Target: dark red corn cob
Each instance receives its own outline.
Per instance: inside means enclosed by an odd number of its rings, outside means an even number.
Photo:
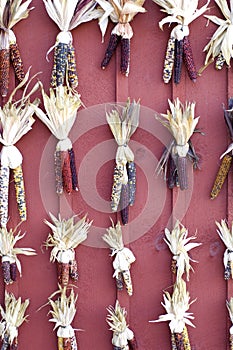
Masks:
[[[138,347],[137,342],[135,338],[132,339],[128,341],[129,347],[131,350],[135,350],[139,348]]]
[[[119,35],[115,34],[111,34],[109,41],[108,46],[106,50],[104,58],[101,64],[101,68],[104,69],[107,67],[112,57],[112,56],[116,49],[118,44],[120,41],[121,37]]]
[[[14,68],[15,74],[18,80],[19,81],[21,82],[24,78],[25,76],[23,64],[21,56],[17,43],[16,42],[10,44],[10,57]]]
[[[71,338],[63,338],[63,349],[66,350],[72,350],[71,347]]]
[[[122,291],[124,287],[123,277],[121,272],[117,274],[116,279],[116,286],[118,291]]]
[[[177,40],[176,38],[175,43],[175,50],[174,67],[174,83],[177,84],[180,82],[182,69],[183,53],[183,39],[181,40]]]
[[[189,38],[188,36],[185,36],[183,40],[183,56],[184,62],[188,72],[188,74],[191,80],[195,82],[197,78],[197,74],[196,67],[194,62],[192,50]]]
[[[3,261],[2,264],[2,269],[4,281],[6,284],[10,284],[11,282],[10,264],[10,262],[8,261]]]
[[[68,79],[69,83],[72,88],[76,88],[78,85],[78,76],[76,66],[75,49],[73,46],[74,45],[69,45],[68,48]]]
[[[130,39],[124,38],[122,38],[121,41],[121,73],[127,76],[128,76],[129,72],[130,60]]]
[[[10,61],[10,50],[8,49],[1,49],[0,52],[0,86],[1,96],[4,97],[7,95],[9,86],[9,79]]]
[[[167,181],[168,187],[169,189],[173,189],[176,186],[177,182],[177,170],[175,162],[172,156],[170,154],[168,162],[168,176]]]
[[[179,185],[181,190],[184,190],[188,188],[187,168],[187,158],[185,157],[179,157],[178,155],[177,160],[177,167],[178,175]]]
[[[10,272],[11,280],[15,282],[17,278],[17,267],[16,262],[12,263],[10,265]]]
[[[68,285],[69,279],[69,263],[65,263],[57,262],[57,267],[58,283],[63,287]]]
[[[70,159],[69,152],[67,151],[62,151],[62,171],[63,187],[67,193],[71,193],[72,191],[72,175],[70,165]]]
[[[136,189],[136,167],[134,162],[128,162],[127,165],[128,182],[129,188],[129,205],[131,206],[133,205],[135,201]]]
[[[76,167],[75,160],[75,155],[72,147],[68,152],[69,152],[70,160],[70,166],[72,178],[72,186],[73,190],[79,191],[78,190],[78,183]]]
[[[63,188],[62,171],[62,155],[61,151],[55,151],[54,155],[55,167],[55,174],[56,188],[56,192],[57,194],[61,194],[63,192]]]
[[[120,204],[121,214],[122,224],[125,225],[128,223],[129,211],[129,188],[128,184],[124,184],[122,185],[121,194]]]
[[[70,266],[70,273],[69,271],[70,277],[74,280],[78,280],[79,274],[78,276],[78,271],[77,264],[76,260],[72,260],[72,262],[71,260],[69,264]]]

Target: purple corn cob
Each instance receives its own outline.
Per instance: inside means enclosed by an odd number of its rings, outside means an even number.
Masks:
[[[179,185],[181,190],[184,190],[188,188],[187,168],[187,158],[185,157],[179,157],[178,155],[177,160],[177,165],[178,175]]]
[[[186,35],[183,40],[183,56],[184,62],[188,72],[188,74],[191,80],[195,82],[197,78],[197,74],[196,67],[194,62],[192,50],[188,35],[187,37]]]
[[[118,44],[120,41],[121,37],[119,35],[115,34],[111,34],[109,41],[108,46],[106,50],[104,58],[101,64],[101,68],[104,69],[107,67],[112,57],[112,56],[116,49]]]
[[[129,189],[129,205],[131,206],[133,205],[135,201],[136,189],[136,167],[134,162],[130,162],[128,163],[127,164],[128,181]]]
[[[183,39],[179,40],[176,39],[175,42],[175,51],[174,68],[174,83],[176,84],[180,83],[182,67],[183,53]]]
[[[128,223],[129,211],[129,186],[128,184],[124,184],[122,185],[121,194],[120,204],[121,212],[121,217],[123,225],[126,225]]]
[[[8,261],[2,261],[2,269],[4,281],[7,285],[11,283],[11,279],[10,266],[10,262]]]
[[[130,39],[126,38],[122,38],[121,41],[121,73],[127,76],[128,76],[129,72],[130,60]]]
[[[78,190],[78,185],[77,174],[75,162],[75,157],[74,152],[72,147],[68,152],[69,152],[70,160],[70,166],[72,178],[72,186],[73,190],[79,191]]]

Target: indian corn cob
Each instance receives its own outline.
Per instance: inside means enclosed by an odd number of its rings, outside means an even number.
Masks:
[[[21,277],[22,273],[21,264],[18,255],[21,254],[29,256],[36,255],[35,249],[29,248],[22,248],[16,247],[16,243],[25,236],[25,233],[21,235],[20,230],[16,235],[13,229],[8,230],[3,226],[0,230],[0,255],[2,259],[2,267],[3,277],[5,284],[13,283],[16,279],[16,270],[18,269]]]
[[[1,187],[0,188],[0,216],[1,226],[6,226],[8,218],[8,201],[9,179],[10,169],[12,169],[14,176],[14,181],[19,214],[21,221],[26,220],[26,208],[24,184],[23,178],[22,165],[23,158],[21,153],[15,145],[21,138],[24,135],[30,130],[35,120],[32,116],[34,112],[33,106],[34,107],[39,104],[39,100],[35,99],[31,104],[29,100],[31,94],[33,94],[38,88],[38,84],[37,82],[30,92],[26,95],[27,86],[24,88],[23,97],[12,104],[12,101],[19,89],[25,85],[29,77],[29,70],[23,80],[13,91],[8,100],[0,110],[0,124],[1,128],[0,137],[0,141],[3,146],[1,152],[0,157],[1,161],[0,178]]]
[[[176,273],[177,281],[181,279],[184,273],[186,273],[187,280],[189,280],[189,274],[190,270],[194,270],[189,262],[196,260],[191,259],[189,255],[189,251],[194,248],[201,245],[201,243],[196,243],[190,241],[194,240],[197,237],[193,236],[188,237],[188,230],[177,220],[173,229],[170,231],[165,227],[165,236],[164,240],[168,246],[170,250],[173,255],[172,260],[172,270]]]
[[[189,26],[193,21],[204,13],[208,9],[207,7],[210,1],[208,0],[206,4],[199,9],[198,8],[198,1],[188,0],[182,1],[152,0],[161,7],[163,12],[167,13],[167,16],[159,22],[160,29],[163,30],[163,25],[167,23],[171,26],[171,23],[177,23],[176,27],[173,27],[168,41],[164,63],[163,76],[164,83],[168,83],[171,79],[173,72],[174,74],[174,84],[179,84],[181,77],[182,62],[184,61],[189,76],[192,81],[196,82],[197,75],[190,43],[189,38]]]
[[[226,247],[224,254],[223,261],[225,270],[224,273],[224,278],[227,280],[231,278],[232,280],[233,276],[233,224],[230,230],[225,220],[221,220],[221,222],[216,222],[217,228],[217,232],[219,236],[225,245]]]
[[[60,214],[57,218],[50,213],[50,217],[52,221],[52,223],[46,220],[45,219],[45,223],[49,226],[52,231],[48,236],[44,246],[52,248],[50,256],[50,262],[57,262],[58,283],[63,287],[67,286],[69,282],[69,278],[76,280],[78,279],[77,265],[75,259],[75,248],[85,240],[87,239],[87,235],[92,223],[87,220],[86,215],[80,220],[74,223],[75,216],[68,219],[61,219]]]
[[[113,181],[111,199],[111,209],[115,212],[119,209],[121,210],[122,222],[124,225],[128,223],[128,206],[133,205],[135,201],[136,185],[136,167],[134,161],[134,155],[128,144],[132,135],[137,129],[139,122],[140,104],[134,100],[131,104],[129,98],[126,105],[119,110],[117,108],[106,114],[107,121],[117,143],[118,147],[116,154],[116,163],[113,176]]]
[[[59,0],[59,7],[55,0],[43,0],[48,15],[56,24],[59,27],[60,31],[57,35],[55,45],[47,52],[49,53],[54,47],[54,55],[53,66],[51,76],[51,87],[54,88],[65,85],[68,85],[71,89],[75,89],[78,85],[78,77],[76,65],[75,50],[73,43],[73,39],[71,31],[82,23],[87,22],[100,16],[100,11],[96,9],[97,2],[94,0],[89,0],[85,1],[81,0],[73,0],[69,2],[65,0]]]
[[[29,299],[26,299],[23,303],[20,296],[17,300],[13,293],[9,293],[5,290],[5,310],[0,304],[0,310],[2,318],[0,325],[0,335],[3,341],[2,349],[8,349],[17,350],[18,338],[19,328],[28,317],[25,313],[26,310],[29,305]]]
[[[190,299],[189,293],[186,289],[186,284],[183,279],[181,279],[175,283],[172,295],[167,292],[165,292],[163,296],[164,300],[164,303],[161,303],[168,314],[160,315],[158,319],[150,322],[155,322],[170,321],[169,326],[171,334],[171,340],[172,350],[191,350],[188,333],[186,328],[186,324],[195,327],[191,321],[194,317],[192,313],[188,311],[191,304]]]
[[[229,330],[229,336],[230,350],[232,350],[233,348],[233,298],[231,297],[229,301],[226,301],[226,305],[228,310],[232,326],[231,324],[231,326]]]
[[[7,96],[9,87],[10,66],[10,62],[12,62],[16,78],[20,82],[24,79],[25,75],[24,73],[23,64],[21,56],[16,39],[16,37],[12,29],[19,21],[28,17],[30,11],[34,8],[28,8],[32,0],[28,0],[22,3],[22,0],[13,0],[11,1],[5,1],[1,3],[2,8],[0,14],[0,43],[1,41],[0,48],[0,92],[3,97]]]
[[[222,53],[223,52],[220,52],[217,57],[215,64],[215,68],[218,70],[221,70],[226,62],[224,57]]]
[[[108,313],[106,320],[109,326],[110,326],[110,330],[113,332],[112,341],[113,349],[121,349],[119,350],[129,349],[129,344],[135,344],[136,342],[135,337],[133,332],[128,326],[126,320],[127,313],[125,309],[121,307],[118,300],[116,300],[115,307],[111,306],[110,305],[107,309]]]
[[[182,191],[188,188],[187,166],[187,159],[191,160],[195,167],[198,161],[198,157],[196,155],[190,139],[194,132],[200,117],[195,117],[195,103],[186,102],[186,104],[182,105],[178,97],[173,104],[169,99],[168,102],[170,107],[170,111],[167,111],[167,114],[161,114],[161,117],[155,116],[157,120],[158,120],[169,130],[173,137],[173,139],[163,154],[156,168],[158,174],[162,171],[164,171],[164,177],[167,182],[168,179],[168,184],[169,188],[173,188],[175,185],[179,186]],[[167,179],[167,167],[169,166],[169,175]]]
[[[114,273],[113,275],[116,279],[116,285],[118,290],[123,290],[123,281],[124,281],[128,294],[131,295],[133,294],[133,290],[132,281],[131,277],[130,270],[131,265],[136,259],[134,255],[130,249],[125,247],[124,246],[121,227],[119,220],[115,226],[112,221],[112,226],[107,229],[107,233],[102,236],[102,238],[109,246],[112,251],[111,257],[115,256],[113,263]]]
[[[107,0],[97,0],[97,1],[101,8],[102,14],[99,19],[99,24],[102,35],[102,38],[104,38],[108,23],[108,17],[116,24],[111,33],[110,37],[105,53],[104,57],[101,63],[101,68],[104,69],[107,67],[119,43],[121,44],[121,57],[120,70],[123,75],[128,76],[130,69],[130,51],[131,39],[133,36],[133,30],[130,23],[133,19],[137,13],[143,13],[146,11],[143,6],[145,0],[132,0],[134,1],[127,0],[123,1],[117,0],[115,3],[111,1]]]
[[[76,120],[77,112],[81,105],[80,95],[75,91],[70,88],[61,85],[54,90],[50,88],[50,96],[47,95],[44,90],[41,84],[42,95],[45,109],[45,112],[37,106],[34,106],[34,110],[39,119],[46,125],[51,132],[58,140],[54,154],[55,172],[56,193],[61,194],[64,189],[67,193],[71,193],[74,190],[78,191],[77,177],[74,152],[72,143],[69,137],[69,134]]]

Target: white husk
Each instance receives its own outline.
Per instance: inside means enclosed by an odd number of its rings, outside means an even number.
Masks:
[[[9,33],[8,29],[10,29],[16,24],[23,19],[25,19],[29,16],[29,12],[34,8],[29,8],[29,6],[32,1],[33,0],[28,0],[22,3],[22,0],[11,0],[10,3],[9,18],[7,22],[7,24],[4,20],[4,15],[6,7],[7,6],[9,5],[8,1],[4,0],[2,0],[0,6],[0,27],[7,33]]]
[[[188,280],[189,280],[189,274],[190,270],[193,270],[192,265],[191,267],[190,261],[196,261],[191,259],[188,253],[190,250],[202,244],[200,243],[191,243],[190,241],[197,238],[194,236],[188,237],[188,230],[177,220],[175,225],[171,233],[166,227],[165,232],[165,236],[164,240],[168,246],[173,255],[173,259],[176,261],[177,273],[177,280],[181,279],[185,272]]]
[[[17,256],[17,255],[22,254],[28,256],[36,255],[36,251],[35,250],[31,248],[27,248],[15,247],[16,243],[25,236],[26,233],[22,234],[20,234],[20,230],[16,235],[15,233],[12,229],[8,230],[4,227],[0,228],[0,256],[2,257],[2,261],[4,261],[4,259],[8,261],[16,262],[17,267],[21,276],[22,270],[20,261]]]
[[[221,222],[215,222],[217,226],[218,227],[217,232],[219,236],[225,245],[226,246],[226,250],[225,250],[223,259],[224,267],[226,268],[228,264],[228,261],[233,261],[233,253],[232,255],[233,249],[233,221],[232,224],[231,230],[229,229],[227,224],[225,220],[221,220]]]
[[[0,310],[2,318],[0,325],[2,339],[3,339],[5,334],[9,337],[9,342],[11,345],[13,341],[18,335],[18,329],[21,325],[27,318],[27,316],[25,316],[25,312],[29,304],[29,299],[26,299],[23,303],[20,296],[17,300],[15,297],[12,293],[7,293],[9,292],[5,291],[5,311],[1,305],[0,306]]]
[[[57,218],[50,213],[52,223],[46,220],[45,219],[45,223],[52,229],[52,234],[50,233],[45,243],[45,247],[52,247],[50,258],[50,261],[53,262],[56,260],[61,262],[60,259],[64,259],[71,258],[73,260],[75,255],[74,253],[74,249],[85,240],[87,239],[87,235],[92,223],[87,220],[87,216],[85,216],[80,220],[74,223],[75,216],[68,219],[61,219],[60,213]]]
[[[180,333],[184,330],[185,324],[195,327],[191,321],[194,317],[192,313],[188,312],[190,306],[194,301],[190,302],[190,298],[189,294],[186,289],[186,285],[185,280],[181,279],[175,283],[173,292],[172,296],[166,291],[163,296],[164,298],[164,303],[161,303],[166,310],[167,314],[162,315],[161,314],[157,320],[149,321],[149,322],[153,323],[155,322],[170,321],[169,323],[170,331],[173,333]]]

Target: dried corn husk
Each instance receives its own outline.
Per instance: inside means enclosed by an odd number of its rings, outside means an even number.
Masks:
[[[121,227],[119,220],[115,226],[112,221],[112,226],[107,229],[107,233],[102,236],[102,238],[109,246],[112,251],[111,256],[115,256],[113,263],[113,267],[115,271],[113,275],[116,279],[116,283],[120,279],[119,276],[122,276],[129,296],[133,294],[133,289],[131,277],[130,270],[131,265],[136,259],[134,255],[130,249],[125,247],[124,246]]]
[[[130,67],[130,40],[133,36],[133,30],[130,24],[136,14],[141,13],[145,13],[146,11],[143,7],[145,0],[126,0],[122,1],[118,0],[115,1],[111,0],[96,0],[101,8],[102,14],[99,19],[99,26],[101,31],[102,37],[102,43],[104,40],[104,38],[108,24],[110,18],[112,22],[117,23],[113,29],[110,38],[109,45],[105,54],[105,61],[107,57],[106,65],[102,63],[102,68],[105,68],[109,62],[119,42],[121,42],[121,72],[127,76],[128,76]]]
[[[159,26],[162,31],[163,29],[163,25],[168,23],[170,27],[171,23],[178,23],[171,31],[169,41],[174,43],[174,39],[181,44],[183,42],[184,38],[188,38],[189,34],[189,26],[194,20],[202,15],[208,8],[210,0],[208,0],[206,4],[199,9],[198,8],[198,0],[180,0],[176,1],[164,0],[152,0],[163,9],[160,11],[167,13],[167,17],[166,17],[159,22]],[[174,50],[167,51],[165,60],[164,65],[163,81],[168,84],[171,78],[175,59],[176,61],[176,56]],[[186,65],[191,80],[195,81],[197,76],[195,67],[191,51],[191,47],[188,48],[190,52],[186,58],[186,50],[180,57],[180,61],[181,59],[179,70],[176,74],[181,75],[182,59],[183,59],[190,64]],[[175,83],[179,83],[179,80],[175,79]],[[169,54],[169,59],[167,62],[167,57]],[[194,70],[195,74],[193,75]]]
[[[87,235],[89,230],[92,223],[87,220],[87,216],[85,216],[80,220],[74,223],[75,216],[68,219],[61,219],[60,213],[57,218],[50,213],[50,217],[52,221],[52,223],[46,220],[45,219],[45,223],[50,227],[53,232],[49,234],[45,244],[46,248],[52,247],[50,258],[50,261],[53,262],[57,261],[60,264],[65,264],[69,266],[75,261],[75,248],[85,240],[87,239]],[[70,273],[72,278],[72,269],[70,272],[68,267],[68,278]]]
[[[202,244],[200,243],[193,243],[189,241],[193,240],[197,238],[194,236],[188,237],[188,230],[177,220],[175,225],[172,231],[170,231],[165,227],[165,236],[164,240],[168,246],[170,250],[173,255],[173,259],[176,263],[176,270],[177,280],[181,279],[185,272],[188,280],[189,280],[189,274],[190,270],[193,270],[192,265],[191,267],[190,261],[196,261],[191,259],[188,253],[190,250]]]
[[[116,347],[116,348],[128,350],[128,345],[130,340],[134,339],[134,334],[132,330],[128,328],[128,326],[126,320],[127,313],[125,309],[121,307],[118,300],[116,300],[115,309],[112,305],[107,308],[108,313],[109,313],[106,319],[107,322],[110,327],[110,329],[113,333],[112,341],[112,345]]]
[[[3,0],[5,1],[1,1],[0,8],[0,36],[1,42],[0,47],[0,51],[4,51],[8,53],[7,58],[8,61],[5,67],[1,64],[1,69],[6,69],[6,72],[0,72],[1,77],[5,77],[0,82],[0,87],[2,96],[6,96],[8,92],[9,82],[9,74],[10,60],[12,60],[13,66],[15,70],[15,74],[19,81],[22,81],[24,77],[23,66],[22,60],[20,54],[17,44],[15,35],[12,29],[17,23],[23,19],[25,19],[29,16],[29,12],[33,9],[33,7],[29,8],[30,3],[31,5],[32,0],[28,0],[22,3],[22,0],[17,0],[7,1]]]
[[[5,227],[1,227],[3,228],[0,228],[0,255],[2,258],[2,262],[9,262],[9,264],[17,263],[16,264],[17,268],[20,274],[21,277],[22,275],[22,270],[20,261],[18,257],[19,254],[21,254],[29,256],[36,255],[36,253],[34,249],[30,248],[26,248],[16,247],[16,243],[24,237],[26,233],[22,234],[21,234],[20,230],[17,234],[15,234],[15,230],[9,229],[11,230],[7,230]],[[14,279],[13,279],[11,275],[10,278],[9,283],[12,283]]]
[[[158,164],[157,169],[157,173],[159,173],[163,170],[165,173],[165,178],[166,180],[167,168],[167,164],[170,156],[172,157],[177,169],[178,178],[178,182],[181,190],[187,189],[188,185],[186,162],[183,161],[188,158],[192,160],[194,167],[198,159],[195,153],[193,146],[190,139],[194,132],[197,124],[199,120],[199,116],[195,118],[195,103],[186,102],[184,106],[180,101],[178,97],[173,104],[169,99],[168,102],[170,107],[170,111],[167,111],[167,114],[161,114],[161,117],[155,116],[170,132],[174,139],[170,144],[167,149],[162,156]]]
[[[52,74],[51,83],[52,87],[56,87],[62,85],[66,82],[71,88],[76,88],[78,84],[78,78],[75,59],[75,53],[71,31],[78,26],[83,23],[99,17],[102,13],[96,8],[97,2],[94,0],[74,0],[70,1],[64,0],[43,0],[47,12],[49,16],[56,24],[59,27],[60,31],[56,38],[56,42],[54,46],[49,49],[48,53],[55,48],[54,61],[54,68]]]
[[[195,327],[191,321],[194,319],[193,313],[188,312],[190,306],[194,301],[190,302],[190,298],[189,293],[186,289],[186,285],[185,280],[181,279],[178,281],[176,281],[172,295],[171,296],[168,292],[164,292],[163,299],[164,297],[164,303],[161,303],[165,309],[167,313],[159,316],[158,320],[148,321],[153,323],[156,322],[169,321],[169,325],[170,331],[172,335],[181,334],[184,332],[186,325],[190,326]],[[177,347],[178,350],[181,348]]]
[[[22,98],[17,101],[13,102],[16,92],[26,84],[29,78],[29,70],[23,80],[13,91],[5,105],[0,108],[0,125],[1,129],[0,136],[0,141],[3,145],[0,156],[1,162],[1,181],[3,185],[0,189],[1,226],[6,226],[8,218],[8,188],[7,184],[9,181],[9,175],[3,177],[3,168],[5,173],[11,169],[15,169],[22,165],[22,154],[15,145],[28,131],[30,131],[35,120],[32,116],[34,112],[34,107],[38,106],[40,100],[36,99],[31,103],[29,103],[29,98],[39,87],[38,83],[36,83],[29,93],[26,95],[29,82],[24,89]],[[22,221],[26,219],[26,209],[24,189],[22,174],[21,175],[20,184],[17,179],[17,194],[16,192],[20,217]]]
[[[225,269],[225,279],[228,279],[233,278],[233,222],[231,229],[228,226],[225,220],[221,220],[221,222],[216,221],[217,229],[218,227],[217,232],[219,236],[225,245],[226,249],[224,253],[223,261]]]
[[[41,86],[42,94],[45,112],[37,106],[34,106],[34,110],[39,119],[46,125],[51,132],[58,140],[56,147],[55,154],[55,161],[56,189],[57,193],[61,193],[64,190],[61,187],[60,179],[63,170],[62,153],[63,152],[67,153],[69,159],[70,165],[70,171],[71,175],[75,171],[73,161],[70,157],[69,151],[73,150],[71,140],[69,139],[69,135],[70,131],[76,120],[77,112],[81,105],[81,100],[79,94],[68,87],[60,86],[54,90],[50,88],[50,96],[47,95],[44,90],[42,84]],[[67,187],[64,182],[65,178],[63,176],[63,187]],[[62,168],[59,173],[59,163]],[[60,162],[58,160],[60,155]]]
[[[128,99],[126,105],[120,109],[113,109],[109,114],[107,111],[106,115],[107,121],[111,130],[116,141],[118,146],[115,159],[116,159],[116,167],[114,173],[114,181],[112,190],[111,201],[112,201],[111,206],[113,211],[117,211],[119,206],[122,189],[122,184],[124,185],[128,184],[129,180],[127,169],[128,164],[134,161],[134,155],[132,151],[128,145],[131,137],[138,127],[139,121],[140,105],[140,101],[136,102],[134,99],[132,103],[130,103],[130,99]],[[136,184],[136,180],[135,178],[132,184],[131,182],[131,191],[135,193]]]
[[[71,324],[72,323],[76,313],[76,304],[78,296],[77,294],[76,296],[73,289],[70,290],[69,296],[67,296],[67,291],[66,287],[62,288],[59,285],[59,290],[52,294],[48,299],[48,303],[52,309],[48,312],[51,314],[52,318],[49,319],[49,321],[55,323],[54,330],[57,329],[57,334],[58,340],[62,340],[59,338],[63,338],[63,345],[65,340],[69,339],[71,341],[72,338],[76,336],[73,328]],[[57,293],[59,296],[56,300],[52,300]],[[73,340],[74,346],[77,342]],[[70,349],[75,350],[75,347]]]
[[[29,304],[29,299],[26,299],[23,303],[20,296],[17,300],[13,293],[9,293],[5,290],[5,310],[0,304],[0,310],[2,318],[0,325],[0,333],[2,340],[8,343],[8,346],[11,346],[15,341],[17,344],[18,333],[18,329],[27,318],[28,316],[25,315],[25,312]]]
[[[233,44],[233,24],[232,20],[233,16],[233,3],[231,0],[228,5],[227,0],[215,0],[215,2],[218,6],[222,13],[224,19],[220,18],[215,15],[205,15],[206,18],[218,26],[218,28],[213,35],[208,44],[204,47],[204,52],[207,52],[205,61],[204,66],[200,69],[200,73],[211,63],[217,58],[216,62],[216,66],[215,66],[218,70],[222,68],[224,63],[229,67],[230,65],[230,61],[233,56],[232,48]]]

